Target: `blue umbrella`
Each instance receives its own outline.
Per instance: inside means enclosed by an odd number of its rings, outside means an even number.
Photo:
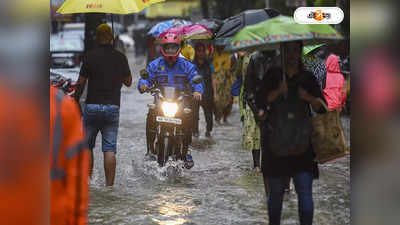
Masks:
[[[157,37],[163,32],[170,28],[180,25],[188,25],[193,24],[189,21],[184,20],[170,19],[172,20],[168,20],[157,23],[155,26],[153,26],[147,34],[152,36]]]

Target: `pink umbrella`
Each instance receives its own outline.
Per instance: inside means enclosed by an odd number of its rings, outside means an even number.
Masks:
[[[167,33],[171,33],[169,32],[175,33],[180,36],[184,39],[211,39],[212,37],[212,32],[205,26],[201,24],[193,24],[189,25],[186,25],[173,27],[165,31],[159,35],[159,38],[161,38]]]

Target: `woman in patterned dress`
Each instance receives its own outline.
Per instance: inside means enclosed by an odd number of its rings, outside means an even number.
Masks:
[[[246,54],[240,56],[238,63],[239,67],[237,71],[239,72],[242,77],[242,84],[239,99],[239,106],[242,119],[243,117],[242,140],[242,147],[247,150],[252,152],[253,160],[253,166],[256,171],[260,173],[260,160],[261,138],[260,128],[257,124],[255,120],[254,115],[252,111],[244,99],[244,86],[247,69],[251,56],[252,55],[248,53],[244,53]]]
[[[215,111],[215,120],[219,126],[221,123],[221,119],[223,119],[224,123],[227,123],[227,118],[231,113],[233,101],[233,97],[230,92],[232,86],[234,82],[234,77],[233,73],[234,63],[232,63],[233,59],[232,54],[222,51],[223,47],[217,46],[213,56],[213,64],[215,75],[213,77],[215,85],[214,87]]]

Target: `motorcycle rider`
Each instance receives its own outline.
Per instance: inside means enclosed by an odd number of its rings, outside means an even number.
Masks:
[[[193,97],[196,101],[200,101],[203,92],[203,88],[202,84],[193,84],[193,78],[197,75],[199,75],[197,71],[196,66],[187,60],[179,56],[181,49],[181,41],[177,34],[173,33],[166,33],[160,40],[160,51],[162,56],[150,62],[146,69],[148,75],[148,79],[141,78],[139,81],[138,86],[140,93],[144,93],[157,82],[158,86],[163,87],[173,87],[181,90],[182,91],[186,90],[188,84],[190,85],[189,90],[193,92]],[[154,146],[154,142],[156,134],[156,116],[154,110],[149,109],[146,121],[146,126],[147,144],[151,153],[155,154]],[[187,147],[189,144],[191,136],[191,123],[190,112],[189,116],[186,116],[183,121],[183,128],[185,135],[183,146]],[[190,154],[187,154],[184,160],[186,169],[189,169],[193,167],[194,163]],[[189,104],[192,100],[184,100],[184,106],[190,108]]]

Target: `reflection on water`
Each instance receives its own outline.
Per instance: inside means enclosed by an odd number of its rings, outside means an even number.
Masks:
[[[160,225],[181,225],[185,223],[186,221],[186,220],[182,218],[179,218],[175,220],[170,220],[162,221],[155,219],[153,219],[153,221]]]
[[[177,216],[190,213],[193,208],[193,206],[188,206],[171,203],[166,203],[166,205],[159,208],[159,211],[160,215],[167,216]]]
[[[166,202],[166,203],[158,208],[159,215],[159,219],[155,218],[152,218],[153,221],[156,222],[161,225],[179,225],[184,224],[187,220],[183,218],[181,217],[183,217],[191,212],[194,207],[192,206],[187,206],[183,204],[171,203]],[[163,202],[167,201],[166,196],[162,196]]]

